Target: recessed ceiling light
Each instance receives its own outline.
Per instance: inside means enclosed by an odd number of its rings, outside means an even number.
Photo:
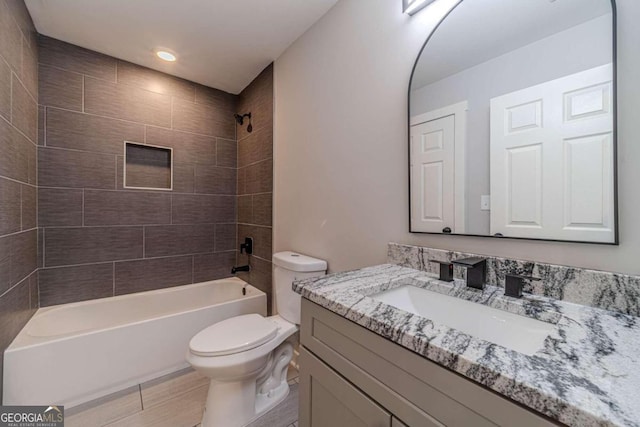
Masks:
[[[156,55],[161,59],[165,61],[172,62],[176,61],[176,57],[173,53],[163,50],[156,50]]]

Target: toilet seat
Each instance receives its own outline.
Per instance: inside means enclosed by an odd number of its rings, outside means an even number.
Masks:
[[[276,337],[278,330],[278,325],[274,322],[257,314],[248,314],[227,319],[208,327],[197,334],[191,340],[189,346],[191,353],[198,356],[208,357],[228,355],[243,352],[260,346],[270,341]]]

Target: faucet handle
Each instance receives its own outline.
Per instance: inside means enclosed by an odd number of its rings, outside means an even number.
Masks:
[[[505,295],[516,298],[521,298],[525,280],[541,280],[541,278],[530,276],[515,274],[505,274]]]
[[[484,288],[484,284],[486,280],[487,260],[486,258],[478,257],[470,257],[461,259],[453,260],[453,263],[462,267],[466,268],[467,272],[466,274],[467,278],[467,286],[470,287],[481,290]]]
[[[453,275],[453,262],[434,260],[429,260],[429,262],[437,263],[440,265],[439,274],[439,280],[447,282],[450,282],[454,280]]]
[[[454,260],[452,262],[457,265],[459,265],[466,268],[474,268],[484,263],[486,263],[486,258],[478,257],[468,257],[470,258],[465,258]]]

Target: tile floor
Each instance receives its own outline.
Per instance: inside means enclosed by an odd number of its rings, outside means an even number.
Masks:
[[[199,427],[208,389],[208,380],[188,367],[183,370],[127,389],[100,399],[66,410],[65,427]],[[298,427],[298,372],[290,367],[288,374],[288,379],[291,389],[288,398],[276,407],[246,427]]]

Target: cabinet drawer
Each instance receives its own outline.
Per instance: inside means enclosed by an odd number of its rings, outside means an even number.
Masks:
[[[409,426],[436,425],[462,426],[467,425],[480,426],[509,426],[534,427],[559,425],[531,411],[378,335],[303,298],[301,334],[301,344],[317,356]]]
[[[302,427],[334,427],[339,426],[362,427],[391,427],[391,415],[368,397],[303,348],[300,348],[300,364],[302,368],[300,379],[300,402],[301,409],[299,422]]]

